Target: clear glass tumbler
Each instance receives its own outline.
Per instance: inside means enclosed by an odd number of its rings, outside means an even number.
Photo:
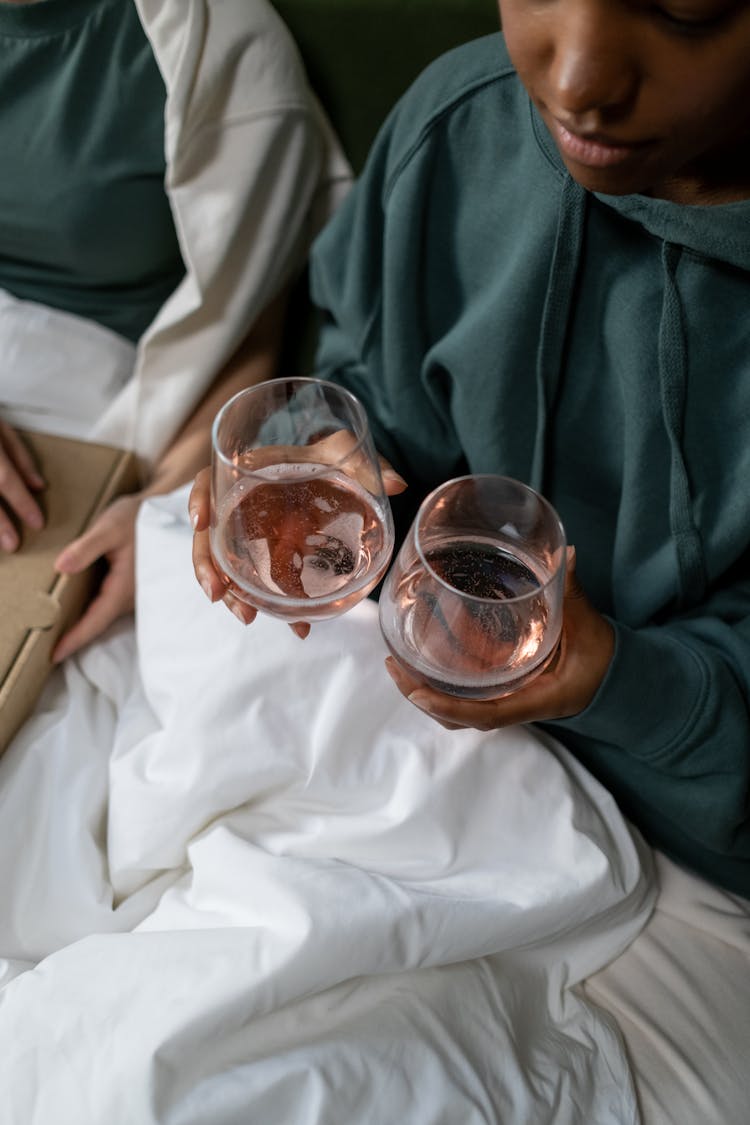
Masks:
[[[508,695],[542,672],[554,655],[561,633],[566,554],[565,532],[556,511],[542,496],[518,480],[494,475],[471,475],[448,481],[427,496],[423,502],[387,578],[380,599],[380,624],[386,643],[398,663],[414,677],[442,692],[474,700]]]
[[[393,549],[393,522],[364,408],[350,392],[327,381],[305,378],[282,378],[265,382],[238,393],[217,413],[212,432],[212,459],[210,545],[215,564],[235,596],[259,610],[290,622],[311,622],[342,614],[367,595],[386,571]]]

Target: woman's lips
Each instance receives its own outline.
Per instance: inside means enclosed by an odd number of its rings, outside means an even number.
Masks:
[[[582,137],[570,131],[556,119],[553,119],[555,136],[561,152],[570,159],[580,164],[593,168],[605,168],[622,163],[647,146],[643,144],[623,144],[595,137]]]

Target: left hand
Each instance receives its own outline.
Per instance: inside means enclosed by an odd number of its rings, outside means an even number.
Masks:
[[[55,560],[55,569],[62,574],[75,574],[84,570],[98,559],[103,558],[108,564],[108,570],[95,596],[80,619],[58,641],[52,655],[53,662],[58,663],[74,653],[101,634],[114,621],[133,610],[135,602],[135,526],[137,514],[143,497],[140,493],[118,498],[106,508],[85,533],[67,545]]]
[[[548,668],[526,686],[507,696],[488,700],[467,700],[435,691],[407,673],[390,656],[386,661],[386,668],[402,694],[412,703],[448,729],[473,728],[486,731],[515,724],[566,718],[579,713],[589,705],[606,675],[614,650],[614,633],[611,625],[593,606],[586,596],[575,572],[575,549],[568,548],[562,632],[557,652]]]
[[[189,499],[189,512],[194,533],[193,544],[193,564],[195,575],[205,594],[212,603],[221,600],[244,625],[252,624],[258,614],[256,609],[233,594],[232,588],[223,581],[214,563],[209,544],[210,492],[211,468],[207,465],[196,475]],[[314,449],[316,460],[333,463],[340,461],[349,450],[351,435],[340,432],[323,439],[306,450],[308,458]],[[379,460],[383,484],[387,495],[397,495],[407,487],[406,483],[381,455]],[[380,482],[373,482],[369,462],[363,458],[350,462],[345,471],[359,479],[367,487]],[[269,464],[279,460],[279,451],[288,448],[278,446],[252,452],[253,467],[262,467],[265,458]],[[290,623],[290,627],[302,640],[311,632],[309,623]]]

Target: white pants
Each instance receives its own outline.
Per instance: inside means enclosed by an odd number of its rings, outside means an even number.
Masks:
[[[642,1125],[746,1125],[750,1120],[750,901],[717,889],[657,854],[660,895],[650,921],[624,954],[585,983],[585,995],[615,1016],[626,1043],[642,1114]]]

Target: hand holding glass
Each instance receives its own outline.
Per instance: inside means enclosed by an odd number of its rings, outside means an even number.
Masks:
[[[561,633],[566,551],[565,532],[555,511],[547,501],[528,486],[505,476],[475,475],[448,481],[425,498],[385,583],[380,598],[380,626],[391,653],[407,672],[438,691],[469,699],[497,698],[517,690],[543,671],[554,655]]]
[[[212,433],[210,544],[215,564],[233,595],[255,608],[290,622],[312,622],[341,614],[363,599],[383,576],[393,549],[393,521],[364,409],[352,394],[333,384],[316,379],[288,378],[264,382],[237,394],[217,414]]]

